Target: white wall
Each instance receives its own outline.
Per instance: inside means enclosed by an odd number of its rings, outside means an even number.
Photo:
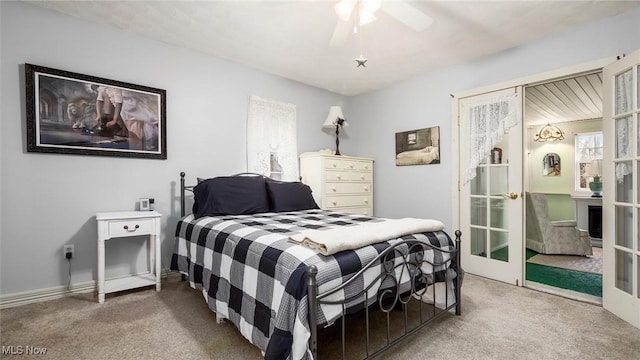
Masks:
[[[183,170],[193,177],[227,174],[245,170],[245,130],[247,99],[252,94],[297,104],[299,152],[333,147],[333,136],[319,131],[329,106],[343,104],[350,127],[341,134],[341,151],[345,154],[375,158],[375,210],[377,215],[390,217],[411,216],[439,218],[450,228],[452,205],[452,150],[449,144],[452,137],[450,94],[464,90],[619,54],[640,48],[640,9],[582,27],[545,40],[468,63],[433,72],[376,92],[347,99],[337,95],[198,53],[183,50],[18,2],[0,2],[0,67],[1,77],[0,144],[2,151],[1,184],[0,295],[66,284],[66,263],[61,254],[62,244],[76,244],[72,283],[96,279],[96,238],[95,211],[132,210],[139,197],[155,197],[158,211],[163,212],[162,267],[168,267],[179,208],[176,200],[178,173]],[[168,161],[26,153],[23,66],[25,62],[167,90]],[[396,167],[394,160],[394,133],[432,126],[441,126],[441,164],[433,165]],[[109,248],[108,275],[129,272],[130,256],[142,253],[137,247],[117,239]],[[96,43],[103,44],[101,52],[96,50]]]
[[[83,21],[22,2],[1,2],[0,6],[1,58],[1,190],[0,295],[63,285],[67,283],[67,264],[62,255],[62,244],[75,243],[72,284],[96,279],[96,211],[133,210],[138,198],[155,197],[157,210],[163,214],[162,267],[169,267],[175,226],[179,211],[178,197],[180,171],[185,171],[193,183],[196,176],[226,175],[246,170],[245,124],[248,96],[254,95],[297,104],[298,152],[333,147],[334,137],[329,133],[323,133],[321,127],[331,105],[342,105],[344,100],[341,96],[198,53],[180,49],[158,42],[130,35],[115,29]],[[167,160],[154,160],[31,153],[26,152],[25,128],[24,62],[167,90]],[[139,271],[145,257],[139,242],[116,239],[107,244],[107,276],[128,273],[133,262]],[[349,154],[351,144],[346,140],[342,146]]]
[[[410,216],[436,218],[441,219],[450,230],[452,222],[452,197],[458,186],[452,182],[452,122],[450,94],[562,68],[631,52],[640,47],[640,8],[623,14],[599,21],[523,46],[515,48],[471,62],[432,72],[379,91],[349,99],[347,105],[351,134],[364,134],[352,140],[355,152],[375,159],[374,185],[376,215],[386,217]],[[441,132],[441,164],[396,167],[394,160],[394,133],[439,125]]]

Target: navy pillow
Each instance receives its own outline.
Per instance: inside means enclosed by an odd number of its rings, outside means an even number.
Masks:
[[[310,187],[300,182],[284,182],[269,180],[266,181],[268,195],[272,212],[301,211],[299,210],[317,209],[319,208],[312,195],[312,191]]]
[[[194,196],[193,215],[197,218],[204,216],[229,215],[242,215],[258,213],[269,212],[269,201],[266,190],[265,179],[258,176],[233,176],[231,177],[218,177],[204,180],[198,183],[193,189]]]

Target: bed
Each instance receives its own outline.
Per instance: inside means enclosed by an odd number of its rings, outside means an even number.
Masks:
[[[438,147],[434,146],[428,146],[422,149],[405,151],[397,154],[396,157],[396,165],[408,165],[429,164],[439,159]]]
[[[436,318],[461,313],[460,296],[462,277],[459,249],[461,233],[457,230],[455,241],[443,230],[409,234],[351,249],[329,247],[328,255],[296,239],[310,239],[318,235],[386,226],[391,220],[318,209],[307,186],[298,182],[287,183],[245,174],[209,179],[199,179],[196,186],[185,186],[185,174],[181,173],[181,218],[176,227],[176,239],[170,269],[180,272],[192,288],[201,292],[210,309],[219,317],[231,321],[243,336],[263,352],[265,359],[318,359],[318,328],[342,323],[342,358],[345,356],[345,318],[347,314],[364,313],[368,321],[370,312],[382,312],[388,316],[411,301],[430,303],[435,310],[427,317],[420,316],[420,326],[405,331],[403,337],[388,340],[383,348],[369,350],[369,328],[366,329],[367,344],[366,358],[374,357]],[[188,214],[185,208],[187,190],[194,193],[193,213]]]

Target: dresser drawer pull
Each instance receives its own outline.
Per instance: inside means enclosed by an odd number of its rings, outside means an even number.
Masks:
[[[339,174],[335,177],[340,180],[341,179],[341,175]]]
[[[364,199],[364,203],[367,204],[369,203],[368,199]]]
[[[135,232],[140,226],[137,224],[136,224],[133,230],[130,230],[128,226],[129,225],[124,225],[123,229],[129,232]]]
[[[332,187],[332,191],[335,192],[336,192],[336,188],[334,187]]]
[[[334,206],[337,205],[337,201],[333,200],[332,203]]]
[[[332,163],[332,167],[336,168],[337,167],[337,163]]]
[[[369,190],[369,189],[366,185],[364,188],[364,191],[368,192]]]
[[[352,169],[354,168],[354,164],[352,162],[350,165],[349,163],[349,168],[353,168]]]
[[[369,168],[368,164],[367,166],[366,164],[364,167],[365,170],[368,170]]]
[[[363,176],[362,174],[360,177],[361,180],[364,180],[365,178],[364,174]]]

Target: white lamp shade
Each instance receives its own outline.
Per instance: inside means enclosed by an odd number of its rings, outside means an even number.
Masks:
[[[588,176],[600,176],[601,174],[601,161],[603,160],[591,160],[588,167],[586,168],[585,175]]]
[[[343,119],[344,121],[344,116],[342,112],[341,106],[331,106],[329,112],[329,113],[323,125],[324,128],[335,128],[338,122],[338,119]],[[349,126],[346,120],[342,123],[342,127],[347,127]]]

